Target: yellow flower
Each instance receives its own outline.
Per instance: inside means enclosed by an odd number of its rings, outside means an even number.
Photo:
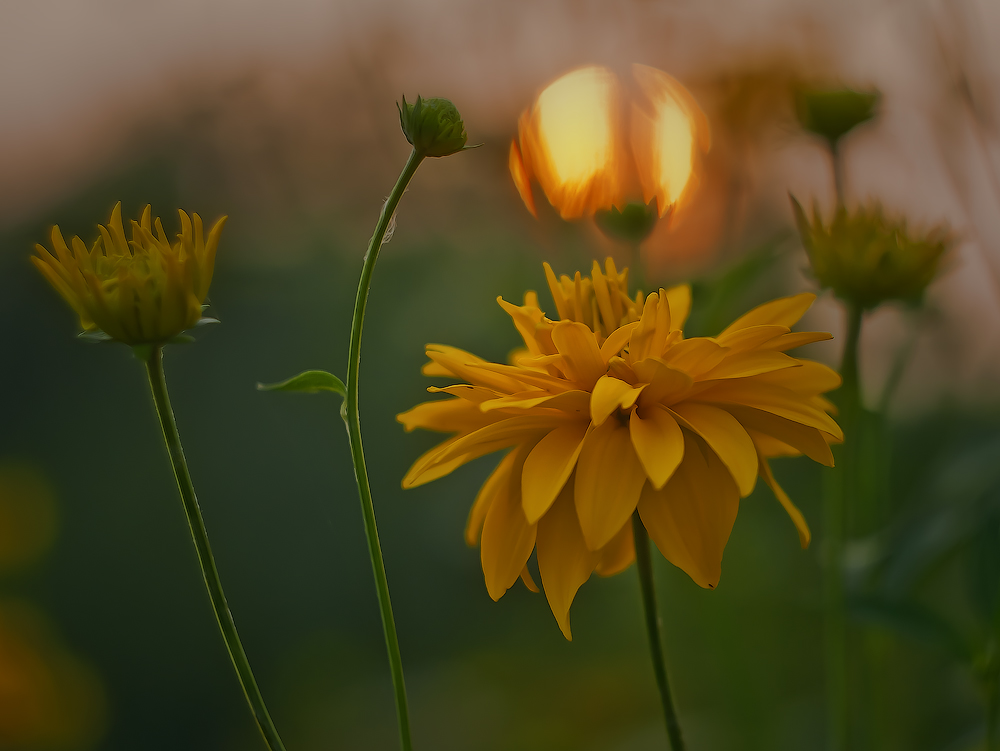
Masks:
[[[216,222],[205,240],[201,217],[193,213],[193,222],[184,211],[179,211],[181,230],[177,242],[171,245],[158,218],[151,222],[151,207],[146,207],[139,222],[132,221],[132,241],[126,241],[119,201],[107,226],[99,225],[100,236],[89,251],[79,237],[72,237],[71,247],[67,246],[57,226],[53,227],[51,236],[54,255],[41,245],[35,245],[37,253],[31,260],[80,317],[81,326],[85,332],[102,332],[110,338],[130,345],[163,344],[199,322],[212,278],[218,241],[226,216]]]
[[[802,294],[769,302],[744,315],[717,337],[685,338],[681,330],[692,300],[687,285],[629,298],[626,271],[619,273],[609,258],[604,272],[595,261],[591,277],[557,278],[547,263],[544,268],[559,317],[552,321],[541,311],[536,293],[528,292],[521,307],[497,298],[523,338],[525,347],[512,354],[510,364],[491,363],[451,346],[428,344],[425,375],[461,380],[459,384],[427,389],[452,398],[423,403],[397,417],[407,430],[419,428],[456,434],[418,458],[403,480],[405,489],[427,483],[482,455],[509,449],[476,497],[465,532],[469,545],[479,542],[488,593],[498,600],[519,576],[534,589],[526,564],[534,548],[547,600],[565,636],[570,639],[569,610],[577,590],[595,572],[608,577],[629,566],[634,557],[630,520],[635,510],[662,554],[703,587],[715,587],[721,575],[721,560],[741,499],[751,493],[760,474],[793,520],[804,548],[811,537],[804,518],[773,478],[767,458],[803,454],[827,466],[834,464],[829,445],[844,438],[822,393],[840,386],[840,376],[825,365],[788,356],[784,351],[831,337],[828,333],[790,331],[816,297]]]
[[[632,65],[636,95],[628,97],[615,73],[601,66],[586,66],[569,72],[546,87],[519,119],[517,140],[510,145],[509,166],[514,182],[529,211],[537,215],[530,182],[534,179],[563,219],[575,219],[640,200],[647,205],[653,201],[660,217],[690,195],[697,182],[697,158],[710,147],[709,122],[690,93],[670,75],[649,66]]]

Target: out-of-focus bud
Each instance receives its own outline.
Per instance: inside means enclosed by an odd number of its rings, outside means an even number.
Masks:
[[[938,225],[923,233],[910,232],[904,218],[887,218],[878,202],[849,212],[845,207],[839,205],[829,226],[824,226],[818,206],[814,205],[812,223],[794,197],[790,196],[798,227],[815,277],[821,286],[832,288],[836,297],[868,310],[891,299],[918,305],[926,288],[936,275],[942,258],[955,241],[947,227]]]
[[[796,92],[796,107],[799,120],[803,128],[825,138],[833,145],[844,135],[857,126],[875,117],[881,94],[876,90],[863,92],[845,88],[832,89],[806,88]]]
[[[444,157],[462,150],[466,147],[467,136],[460,113],[450,100],[442,98],[423,99],[418,95],[416,101],[410,105],[403,96],[401,105],[397,103],[401,127],[406,138],[418,153],[431,157]]]

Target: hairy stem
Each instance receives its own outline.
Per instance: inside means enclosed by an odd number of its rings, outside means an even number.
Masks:
[[[239,636],[225,596],[183,450],[167,390],[162,363],[162,348],[157,346],[152,348],[145,364],[155,407],[161,426],[164,439],[205,582],[219,626],[248,703],[263,737],[271,751],[284,751],[284,747],[266,707]]]
[[[660,620],[657,608],[653,576],[649,536],[639,517],[638,512],[634,512],[632,520],[636,559],[643,601],[645,620],[650,645],[652,666],[660,694],[665,720],[667,733],[672,751],[684,751],[685,747],[676,711],[674,707],[666,669],[660,631]]]
[[[386,233],[399,201],[424,156],[413,150],[389,197],[383,206],[366,254],[357,293],[352,324],[343,416],[346,423],[356,480],[358,486],[366,536],[372,565],[392,678],[399,727],[401,748],[405,751],[412,749],[407,701],[401,657],[382,554],[380,546],[370,484],[367,473],[362,441],[359,406],[359,377],[363,323],[373,271]]]

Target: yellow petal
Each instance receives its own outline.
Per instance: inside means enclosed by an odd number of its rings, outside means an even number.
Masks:
[[[811,360],[796,359],[800,366],[793,372],[782,373],[776,372],[762,374],[754,380],[788,388],[800,394],[816,395],[839,388],[842,382],[841,376],[834,370],[828,366]]]
[[[722,409],[704,404],[687,402],[675,405],[672,409],[674,414],[684,419],[686,426],[699,434],[719,457],[731,473],[743,498],[751,493],[756,483],[758,466],[756,450],[752,441],[740,422],[728,412]]]
[[[669,561],[683,570],[700,586],[714,589],[720,578],[723,553],[737,515],[739,504],[739,492],[729,473],[712,450],[690,435],[686,435],[685,459],[663,490],[655,490],[648,484],[644,487],[638,506],[642,522],[660,551]]]
[[[643,390],[642,387],[633,387],[627,383],[611,376],[602,376],[595,385],[590,400],[590,418],[595,426],[603,424],[608,417],[621,407],[626,409],[632,406]]]
[[[522,447],[516,452],[507,481],[498,484],[497,491],[486,515],[481,540],[481,559],[488,592],[494,600],[498,600],[518,579],[535,545],[536,525],[527,523],[521,504],[519,474],[526,452]]]
[[[733,353],[728,353],[719,365],[704,373],[701,377],[706,380],[748,377],[787,368],[794,368],[800,365],[799,361],[780,352],[755,351]]]
[[[814,460],[826,466],[834,466],[834,460],[829,445],[819,430],[755,408],[732,405],[726,409],[749,431],[754,431],[768,435],[808,456]]]
[[[667,482],[683,458],[684,442],[681,428],[666,408],[656,405],[634,411],[630,419],[630,436],[637,455],[653,487],[659,490]]]
[[[556,277],[551,267],[547,262],[543,262],[543,267],[548,285],[557,309],[558,317],[564,321],[570,318],[569,310],[570,304],[563,293],[563,289]]]
[[[427,356],[441,367],[429,373],[426,365],[424,371],[426,375],[450,374],[462,380],[475,384],[485,386],[509,393],[518,391],[523,388],[520,383],[503,374],[496,373],[477,367],[488,363],[480,358],[458,348],[437,344],[428,344],[425,349]]]
[[[537,327],[541,321],[542,317],[541,311],[537,309],[530,310],[523,306],[517,306],[498,297],[497,302],[511,317],[529,352],[536,355],[541,354],[552,354],[550,353],[543,353],[536,336]]]
[[[762,345],[761,348],[779,351],[786,351],[797,347],[816,342],[829,340],[833,338],[832,334],[825,332],[791,332],[777,337]]]
[[[654,68],[636,64],[632,69],[646,102],[633,104],[631,115],[631,138],[644,198],[647,203],[655,196],[662,217],[673,204],[689,194],[698,181],[695,172],[695,164],[698,153],[707,150],[710,143],[707,119],[695,100],[679,82],[667,74]]]
[[[489,423],[503,418],[503,415],[485,415],[476,403],[460,398],[454,398],[422,403],[396,416],[397,421],[402,424],[407,432],[420,428],[440,432],[472,431]]]
[[[559,417],[525,415],[506,418],[445,442],[427,452],[418,459],[403,478],[403,488],[410,488],[419,486],[443,475],[433,471],[446,463],[452,470],[476,458],[511,446],[528,442],[532,444],[545,433],[563,422]]]
[[[618,355],[624,347],[628,344],[632,333],[638,322],[632,322],[624,325],[612,332],[601,346],[600,351],[602,360],[606,363],[614,356]]]
[[[805,549],[809,546],[811,539],[811,532],[803,515],[776,481],[766,459],[761,455],[760,460],[760,473],[763,478],[792,520],[798,532],[801,547]]]
[[[726,354],[727,350],[708,338],[691,338],[679,342],[664,353],[662,360],[671,367],[686,373],[691,377],[696,379],[722,362]]]
[[[434,386],[428,387],[427,391],[431,393],[442,393],[457,397],[476,404],[480,405],[485,402],[495,398],[499,395],[495,390],[479,386],[474,386],[467,384],[454,384],[447,386],[440,387]]]
[[[719,339],[735,331],[753,326],[766,325],[781,325],[790,328],[802,317],[816,299],[816,295],[812,293],[804,293],[796,295],[777,299],[764,304],[750,311],[738,319],[723,331]]]
[[[567,484],[549,511],[538,523],[537,536],[537,558],[539,571],[546,598],[565,638],[571,640],[569,610],[577,591],[589,578],[600,559],[599,554],[589,551],[584,541],[573,500],[572,484]]]
[[[762,379],[776,374],[767,374],[751,379],[744,379],[736,381],[719,381],[698,395],[699,401],[750,406],[820,430],[830,434],[838,440],[843,440],[843,432],[837,424],[830,416],[790,389],[766,383]]]
[[[579,390],[564,391],[558,394],[552,394],[538,389],[531,392],[523,392],[513,395],[488,400],[480,404],[479,408],[485,412],[499,409],[510,410],[522,409],[529,410],[539,407],[550,409],[557,409],[563,412],[575,414],[582,418],[589,418],[591,395],[587,392]]]
[[[505,455],[480,489],[472,506],[468,517],[465,532],[465,541],[471,548],[479,543],[485,519],[488,511],[500,491],[506,492],[506,487],[510,481],[512,468],[518,456],[518,451],[512,451]]]
[[[522,154],[528,169],[538,181],[550,203],[557,209],[563,219],[575,219],[612,205],[618,196],[619,149],[617,106],[620,85],[614,73],[600,66],[586,66],[567,73],[545,88],[539,95],[529,117],[519,132]]]
[[[639,405],[648,406],[661,403],[669,405],[679,400],[688,390],[692,384],[692,379],[688,374],[670,367],[659,358],[650,358],[632,364],[632,368],[637,378],[648,384],[639,398]]]
[[[533,448],[525,461],[521,480],[523,509],[529,523],[535,523],[544,515],[559,494],[575,467],[590,422],[575,422],[555,429],[542,438]]]
[[[735,352],[759,348],[766,343],[789,332],[789,327],[774,325],[757,325],[731,331],[716,338],[717,342],[722,346],[726,347]]]
[[[540,589],[534,581],[526,564],[521,573],[520,577],[525,586],[533,593],[539,593]]]
[[[616,419],[610,419],[589,432],[585,439],[578,462],[574,486],[575,502],[581,528],[589,549],[595,551],[605,546],[629,518],[635,509],[646,475],[632,445],[629,429]]]
[[[607,367],[603,359],[594,334],[585,324],[569,321],[562,321],[554,325],[552,332],[552,339],[559,352],[565,357],[572,371],[570,377],[586,389],[592,388],[599,378],[606,373]]]
[[[516,143],[512,139],[509,155],[508,166],[516,188],[523,202],[533,216],[537,218],[537,212],[531,189],[529,174],[526,168],[520,151]]]
[[[631,518],[605,547],[599,551],[599,561],[595,570],[597,574],[603,577],[610,577],[628,568],[635,559],[635,549]]]
[[[685,284],[673,287],[666,290],[665,294],[669,307],[671,326],[671,330],[682,330],[691,309],[692,299],[691,289],[689,285]]]

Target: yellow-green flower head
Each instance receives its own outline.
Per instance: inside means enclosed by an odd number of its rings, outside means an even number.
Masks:
[[[73,237],[69,247],[56,225],[52,230],[52,254],[42,245],[35,245],[37,255],[30,259],[80,317],[81,326],[85,332],[102,332],[112,339],[131,345],[165,343],[199,322],[212,278],[218,242],[226,217],[217,220],[205,240],[201,217],[178,211],[182,230],[171,245],[158,218],[151,220],[151,208],[147,205],[139,222],[131,221],[132,239],[127,241],[118,202],[107,226],[99,225],[100,235],[89,251],[79,237]]]
[[[877,90],[862,92],[846,88],[826,89],[813,88],[798,91],[796,96],[797,112],[802,127],[834,143],[855,127],[873,118],[881,95]]]
[[[824,226],[818,206],[814,205],[811,223],[799,203],[791,197],[797,224],[815,276],[821,286],[831,288],[837,297],[868,310],[886,301],[897,300],[914,304],[919,303],[926,288],[938,271],[941,259],[954,241],[946,227],[938,226],[920,235],[908,230],[905,219],[887,218],[877,202],[850,212],[843,206],[838,207],[829,226]]]
[[[401,107],[397,102],[402,130],[408,141],[419,154],[432,157],[444,157],[462,150],[467,142],[467,136],[462,119],[457,109],[450,100],[442,98],[423,99],[418,95],[415,103],[409,104],[403,96]]]
[[[557,277],[546,263],[545,272],[558,315],[554,320],[544,315],[535,292],[528,292],[521,307],[497,298],[523,338],[524,348],[512,353],[509,364],[492,363],[450,346],[428,344],[425,375],[450,379],[452,384],[427,390],[450,397],[423,403],[397,417],[407,430],[422,428],[454,435],[418,458],[403,480],[403,488],[415,487],[444,476],[473,459],[498,451],[507,452],[480,490],[467,522],[466,539],[471,546],[479,542],[487,590],[497,600],[519,579],[537,592],[526,563],[534,549],[547,601],[564,635],[570,639],[569,609],[578,590],[594,572],[607,577],[628,568],[635,556],[630,520],[636,511],[661,553],[702,587],[715,588],[721,575],[722,556],[741,502],[762,478],[792,518],[804,548],[811,538],[805,519],[776,482],[767,461],[772,457],[804,454],[821,463],[834,464],[829,445],[844,438],[822,393],[840,386],[840,376],[825,365],[784,354],[797,346],[831,338],[827,333],[790,331],[816,297],[803,294],[768,302],[743,316],[716,337],[685,338],[682,329],[692,301],[687,285],[629,296],[626,276],[608,259],[603,271],[595,261],[590,277]]]

